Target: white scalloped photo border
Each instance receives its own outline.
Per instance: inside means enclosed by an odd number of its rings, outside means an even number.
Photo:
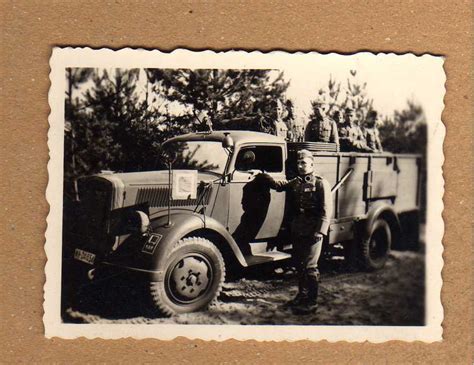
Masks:
[[[442,238],[444,233],[443,210],[444,181],[442,171],[444,159],[443,144],[446,131],[441,119],[444,106],[445,85],[444,58],[426,54],[419,56],[411,54],[377,53],[363,52],[350,55],[331,54],[274,51],[266,53],[228,50],[221,52],[178,49],[168,53],[155,50],[133,49],[129,48],[118,50],[67,47],[69,48],[53,48],[50,63],[51,71],[50,75],[51,85],[48,98],[50,107],[48,141],[50,159],[48,163],[49,180],[46,192],[46,197],[50,207],[47,223],[45,251],[47,256],[47,262],[45,267],[46,281],[44,287],[44,316],[45,336],[49,338],[56,337],[71,339],[79,337],[113,339],[131,337],[136,339],[151,338],[170,340],[181,336],[191,339],[224,341],[228,339],[268,341],[326,340],[330,342],[342,341],[355,342],[368,341],[378,343],[393,340],[433,342],[442,340],[443,307],[441,301],[443,254]],[[328,61],[344,59],[355,64],[368,57],[377,57],[381,62],[395,58],[409,58],[423,66],[423,70],[431,73],[434,85],[430,108],[434,111],[428,118],[427,204],[426,231],[426,267],[425,326],[332,326],[310,325],[302,326],[280,325],[207,325],[133,324],[79,324],[63,323],[60,317],[63,173],[65,67],[148,68],[227,68],[256,69],[283,68],[299,62],[308,62],[322,57]]]

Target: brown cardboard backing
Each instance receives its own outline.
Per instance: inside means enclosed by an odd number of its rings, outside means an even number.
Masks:
[[[0,317],[1,325],[0,362],[71,363],[89,362],[232,363],[306,363],[399,363],[403,362],[472,363],[472,229],[472,91],[472,1],[466,1],[402,1],[319,1],[315,2],[281,1],[190,2],[156,1],[150,2],[94,1],[13,1],[1,0],[1,28],[0,165],[2,173],[0,198],[1,296]],[[48,159],[47,139],[48,121],[49,58],[53,47],[66,45],[119,48],[126,47],[171,50],[177,48],[226,50],[230,49],[308,51],[352,53],[357,51],[429,53],[446,56],[447,90],[443,120],[447,127],[445,146],[445,207],[444,218],[446,224],[442,298],[445,313],[443,342],[434,344],[391,342],[383,344],[310,342],[280,343],[192,341],[182,338],[169,342],[154,340],[79,340],[44,339],[42,317],[45,254],[43,250],[48,205],[44,195],[48,179],[46,167]]]

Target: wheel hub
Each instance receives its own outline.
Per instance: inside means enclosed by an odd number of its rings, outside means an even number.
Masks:
[[[174,267],[170,276],[172,291],[178,299],[185,300],[191,300],[197,298],[202,292],[206,290],[209,282],[208,273],[209,275],[209,267],[206,261],[201,257],[197,255],[193,255],[181,259]]]

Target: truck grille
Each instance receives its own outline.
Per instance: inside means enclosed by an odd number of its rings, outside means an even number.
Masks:
[[[168,205],[169,193],[169,188],[165,187],[155,187],[151,188],[139,188],[137,193],[136,204],[140,204],[147,203],[151,207],[164,207]],[[171,206],[176,207],[195,206],[198,202],[204,188],[199,187],[197,194],[197,199],[187,199],[171,200]],[[212,186],[206,190],[204,197],[202,199],[201,204],[208,205],[212,191]]]
[[[87,178],[79,181],[79,194],[81,210],[81,217],[80,217],[83,234],[90,237],[95,237],[104,235],[107,231],[108,226],[107,221],[109,213],[111,209],[111,204],[112,188],[111,183],[103,179],[97,178]]]

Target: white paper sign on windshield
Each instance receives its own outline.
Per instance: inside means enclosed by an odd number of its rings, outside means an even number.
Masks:
[[[174,170],[172,174],[172,200],[189,199],[196,199],[197,195],[197,170]]]

